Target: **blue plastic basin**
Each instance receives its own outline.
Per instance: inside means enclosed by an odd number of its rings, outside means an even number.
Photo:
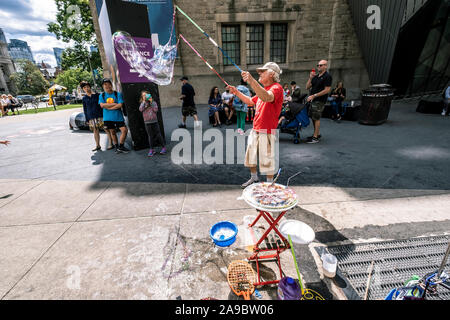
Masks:
[[[227,247],[234,243],[236,239],[236,236],[238,232],[238,228],[237,227],[234,223],[227,221],[223,221],[217,223],[211,227],[210,232],[210,236],[215,244],[218,246],[223,247]],[[232,236],[225,237],[221,234],[220,238],[218,234],[222,231],[227,229],[230,230],[230,235],[232,231]]]

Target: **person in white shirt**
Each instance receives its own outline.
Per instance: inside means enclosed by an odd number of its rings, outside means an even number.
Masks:
[[[233,104],[234,95],[230,93],[228,89],[226,89],[226,91],[222,93],[222,98],[224,110],[227,119],[226,121],[226,125],[230,125],[232,123],[231,119],[234,113],[234,109]]]
[[[1,111],[2,112],[2,116],[6,116],[8,112],[7,111],[7,107],[10,103],[9,99],[8,99],[6,94],[3,94],[1,97],[0,101]]]

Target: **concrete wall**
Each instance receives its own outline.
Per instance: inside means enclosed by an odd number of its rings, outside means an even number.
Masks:
[[[195,21],[214,39],[221,45],[221,23],[241,23],[241,68],[249,70],[256,76],[256,65],[247,66],[245,62],[245,39],[242,40],[245,30],[243,26],[248,22],[265,23],[265,43],[264,62],[269,61],[270,22],[283,22],[288,24],[288,36],[287,63],[281,65],[283,72],[281,82],[288,83],[294,80],[304,89],[310,70],[322,59],[328,59],[330,63],[330,72],[335,80],[333,84],[342,79],[350,94],[358,97],[360,89],[366,87],[369,83],[367,71],[363,61],[347,0],[279,0],[275,1],[251,0],[211,1],[201,0],[178,0],[174,2]],[[217,85],[223,91],[224,84],[220,80],[188,46],[181,41],[179,49],[180,58],[175,65],[174,84],[167,86],[159,86],[162,106],[180,105],[179,97],[181,84],[178,79],[183,75],[188,76],[197,93],[196,104],[207,104],[210,88]],[[184,36],[221,74],[229,84],[238,84],[240,80],[240,73],[233,67],[222,65],[222,55],[206,38],[203,34],[178,12],[176,19],[176,31]]]

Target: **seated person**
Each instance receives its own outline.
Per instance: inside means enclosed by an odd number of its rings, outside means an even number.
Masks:
[[[215,116],[214,117],[214,122],[213,126],[215,127],[219,126],[220,128],[221,124],[219,115],[219,111],[223,111],[222,102],[222,98],[219,91],[218,87],[213,87],[211,90],[209,100],[208,102],[209,106],[209,117]]]
[[[234,113],[234,109],[233,104],[234,95],[229,92],[229,90],[226,90],[222,95],[223,108],[225,113],[226,119],[226,125],[230,125],[232,122],[231,120]]]
[[[339,121],[343,118],[341,117],[342,103],[346,97],[346,90],[342,81],[338,81],[336,88],[332,91],[330,99],[333,112],[332,118],[337,121]]]
[[[8,114],[8,108],[7,110],[8,104],[11,102],[8,99],[6,94],[1,95],[0,104],[2,115],[3,116],[7,116]]]
[[[11,110],[13,113],[13,115],[16,115],[15,110],[16,108],[17,110],[20,106],[20,103],[17,98],[13,97],[10,93],[8,96],[9,104],[8,103],[7,108]]]
[[[287,111],[288,113],[289,111],[289,104],[283,104],[279,119],[278,125],[279,127],[286,118]]]
[[[289,88],[289,86],[286,82],[283,86],[283,105],[284,105],[288,102],[292,100],[291,98],[291,94]]]

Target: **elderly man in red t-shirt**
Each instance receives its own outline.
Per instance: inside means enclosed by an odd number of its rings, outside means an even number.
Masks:
[[[259,166],[261,174],[267,175],[267,182],[272,182],[274,173],[276,172],[278,164],[275,155],[276,148],[275,147],[278,122],[282,107],[283,99],[283,87],[279,84],[282,71],[276,63],[272,62],[268,62],[262,67],[257,69],[259,76],[259,80],[254,79],[249,72],[242,72],[242,77],[244,81],[248,83],[256,94],[253,98],[248,97],[244,95],[233,86],[228,87],[231,93],[235,95],[242,101],[249,106],[256,106],[253,128],[248,140],[248,145],[245,158],[245,166],[250,168],[251,174],[250,180],[243,184],[241,188],[245,188],[251,184],[259,182],[257,167],[259,157]],[[264,87],[259,84],[260,82]]]

